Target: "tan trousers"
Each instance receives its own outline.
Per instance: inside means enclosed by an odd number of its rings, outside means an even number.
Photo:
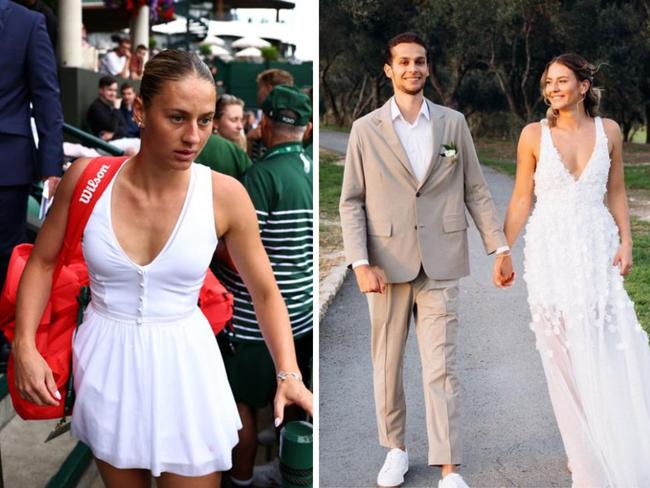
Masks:
[[[456,372],[456,341],[458,329],[457,309],[458,305],[458,280],[432,280],[421,270],[417,278],[411,282],[387,285],[384,294],[367,294],[372,329],[371,340],[375,402],[380,444],[388,448],[405,446],[405,430],[406,408],[403,384],[403,358],[411,314],[413,314],[422,366],[429,448],[428,465],[461,464],[460,429],[460,387]]]

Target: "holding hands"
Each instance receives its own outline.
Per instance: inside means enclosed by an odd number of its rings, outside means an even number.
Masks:
[[[501,254],[498,254],[495,261],[493,271],[493,283],[500,288],[507,288],[513,285],[516,274],[513,270],[512,258],[510,253],[505,253]]]

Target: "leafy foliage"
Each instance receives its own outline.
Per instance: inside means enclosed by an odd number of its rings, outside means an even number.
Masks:
[[[601,0],[412,0],[408,2],[394,2],[386,0],[322,0],[320,20],[321,36],[321,84],[326,106],[325,122],[345,125],[381,104],[392,92],[382,70],[386,42],[398,32],[418,31],[429,45],[430,83],[424,94],[437,102],[460,110],[477,121],[472,125],[481,128],[490,118],[485,114],[493,114],[508,123],[499,128],[502,134],[515,133],[527,122],[541,118],[546,110],[540,93],[539,79],[547,61],[564,52],[576,52],[602,67],[595,80],[604,90],[602,112],[620,122],[627,140],[635,129],[650,118],[650,7],[648,1],[620,0],[613,2]]]

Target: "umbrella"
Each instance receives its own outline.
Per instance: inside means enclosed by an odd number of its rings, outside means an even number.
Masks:
[[[258,58],[262,57],[262,53],[261,53],[260,49],[253,47],[249,47],[238,52],[235,56],[238,58]]]
[[[239,49],[240,48],[257,48],[270,47],[271,45],[270,43],[260,38],[256,37],[243,37],[232,43],[232,47]]]
[[[230,56],[231,53],[226,49],[220,46],[215,45],[211,45],[210,48],[211,55],[216,56],[222,57],[226,56]]]
[[[207,36],[201,43],[201,45],[208,45],[221,46],[222,48],[226,44],[224,40],[219,37],[215,36]]]

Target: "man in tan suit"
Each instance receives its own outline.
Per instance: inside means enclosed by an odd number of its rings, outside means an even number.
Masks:
[[[402,484],[408,466],[405,439],[405,403],[402,379],[403,356],[410,318],[414,316],[422,365],[429,447],[428,465],[441,466],[440,488],[467,487],[455,468],[461,463],[459,386],[455,366],[456,352],[458,279],[469,274],[466,207],[478,227],[487,254],[497,253],[502,282],[506,285],[514,278],[510,253],[477,158],[469,130],[462,114],[430,102],[422,96],[428,73],[426,45],[415,33],[403,33],[389,41],[384,71],[393,84],[394,96],[383,107],[355,121],[351,130],[347,151],[340,206],[346,260],[353,268],[361,291],[367,295],[370,311],[374,392],[380,444],[390,450],[376,482],[382,487]]]

